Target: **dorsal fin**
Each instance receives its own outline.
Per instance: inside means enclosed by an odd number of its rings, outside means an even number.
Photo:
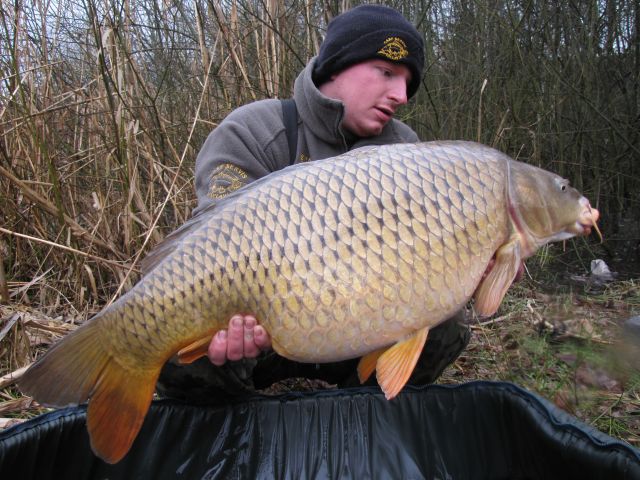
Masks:
[[[218,207],[220,203],[216,203],[209,206],[200,212],[195,216],[189,219],[177,229],[168,235],[145,256],[140,262],[140,266],[143,276],[146,275],[156,267],[159,263],[170,255],[174,251],[184,238],[200,228],[203,224],[207,222],[214,208]]]
[[[247,196],[251,192],[264,183],[271,182],[292,169],[304,169],[318,162],[296,164],[279,170],[245,185],[224,197],[216,200],[188,220],[181,226],[171,233],[149,252],[144,259],[140,261],[140,266],[143,276],[146,275],[173,252],[184,239],[207,223],[208,223],[212,215],[216,214],[230,205],[236,203],[238,199]]]

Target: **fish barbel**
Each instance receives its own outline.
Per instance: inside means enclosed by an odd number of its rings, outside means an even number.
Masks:
[[[146,273],[132,289],[54,346],[27,371],[19,383],[22,390],[44,405],[59,407],[88,401],[87,424],[94,453],[113,464],[125,456],[142,425],[163,363],[177,353],[185,363],[203,355],[213,334],[226,327],[232,314],[251,311],[271,336],[274,350],[284,357],[303,362],[331,362],[362,356],[358,369],[362,381],[374,372],[388,399],[394,397],[406,383],[424,346],[429,330],[461,309],[475,295],[474,309],[483,316],[496,312],[522,261],[546,243],[589,233],[600,214],[560,176],[511,159],[493,148],[470,142],[432,142],[365,147],[334,158],[297,165],[271,174],[229,195],[185,224],[147,257]]]

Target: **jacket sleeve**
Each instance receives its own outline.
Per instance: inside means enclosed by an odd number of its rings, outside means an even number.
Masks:
[[[195,173],[195,185],[198,202],[194,214],[223,197],[243,186],[274,171],[285,167],[288,163],[288,147],[282,117],[280,102],[276,100],[264,100],[242,106],[232,112],[211,132],[200,151],[196,160]]]

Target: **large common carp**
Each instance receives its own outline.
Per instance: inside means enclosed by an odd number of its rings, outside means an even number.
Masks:
[[[438,142],[362,148],[331,159],[298,165],[276,172],[235,192],[185,224],[148,257],[149,268],[139,284],[54,346],[26,372],[19,386],[42,404],[57,407],[89,401],[87,420],[93,450],[107,462],[117,462],[125,455],[139,430],[149,406],[162,365],[176,353],[188,362],[203,354],[214,332],[226,327],[232,314],[252,311],[271,336],[274,350],[282,356],[304,362],[328,362],[363,356],[358,369],[362,380],[377,370],[377,378],[388,399],[394,397],[404,386],[424,345],[429,330],[458,311],[475,294],[475,310],[482,315],[494,314],[523,261],[545,243],[591,232],[599,213],[561,177],[512,159],[487,146],[466,142]]]

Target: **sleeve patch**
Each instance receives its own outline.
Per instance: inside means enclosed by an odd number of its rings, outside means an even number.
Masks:
[[[246,184],[248,176],[244,170],[233,164],[226,163],[218,166],[215,169],[212,173],[210,179],[210,186],[208,196],[213,199],[219,199],[224,197],[238,189]]]

